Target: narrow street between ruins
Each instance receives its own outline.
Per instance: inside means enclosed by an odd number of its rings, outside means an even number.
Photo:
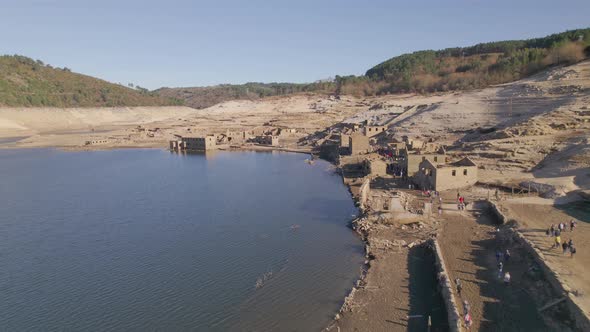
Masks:
[[[464,315],[463,300],[470,304],[473,323],[471,329],[475,331],[543,331],[554,330],[558,326],[548,326],[537,308],[544,303],[558,297],[537,271],[533,260],[524,248],[512,238],[512,233],[506,225],[499,226],[493,215],[489,211],[488,206],[479,201],[471,211],[458,211],[452,208],[453,204],[447,204],[444,212],[442,232],[438,237],[453,288],[460,315]],[[504,252],[510,250],[510,259],[500,258],[503,264],[503,272],[499,273],[496,251]],[[457,293],[455,278],[461,279],[462,289],[461,294]],[[505,272],[510,272],[511,278],[510,283],[506,285],[503,279]]]

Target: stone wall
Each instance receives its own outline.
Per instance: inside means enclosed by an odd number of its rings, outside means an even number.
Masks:
[[[435,174],[433,175],[435,179],[435,186],[433,189],[440,191],[466,187],[476,184],[478,177],[478,170],[476,166],[459,166],[455,167],[447,167],[437,168]]]
[[[369,198],[371,188],[370,187],[370,178],[366,178],[360,188],[360,197],[359,202],[361,210],[365,211],[368,198]]]
[[[557,272],[553,271],[547,264],[544,255],[534,243],[526,238],[523,234],[516,229],[510,228],[509,230],[513,233],[513,237],[518,241],[524,244],[523,246],[534,259],[542,271],[545,278],[558,293],[563,294],[569,312],[577,330],[582,331],[590,331],[590,319],[577,303],[577,299],[575,295],[571,293],[570,288]],[[489,202],[491,210],[497,216],[500,223],[505,223],[510,220],[502,210],[492,202]]]
[[[436,239],[431,239],[430,243],[434,251],[436,268],[441,289],[442,297],[446,307],[448,317],[449,329],[450,332],[457,332],[462,331],[461,318],[458,307],[453,295],[453,287],[449,279],[445,262],[441,249]]]
[[[349,138],[349,148],[352,155],[360,154],[362,153],[366,153],[370,150],[370,146],[369,137],[364,136],[359,134],[352,134]]]

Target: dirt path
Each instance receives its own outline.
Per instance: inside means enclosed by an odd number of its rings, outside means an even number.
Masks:
[[[436,285],[433,254],[429,249],[419,246],[409,249],[405,247],[398,247],[378,249],[376,243],[383,240],[392,241],[403,238],[409,242],[416,238],[406,232],[393,227],[383,227],[370,236],[369,243],[373,243],[375,259],[371,261],[371,267],[365,280],[366,286],[358,289],[355,293],[353,302],[350,306],[350,311],[345,311],[340,319],[331,326],[330,331],[426,331],[428,326],[428,315],[432,315],[432,331],[446,331],[446,311],[439,295],[436,290]]]
[[[523,202],[515,200],[502,202],[502,206],[508,209],[508,215],[517,221],[521,232],[539,248],[543,253],[550,268],[560,274],[574,294],[580,294],[574,299],[581,307],[583,311],[590,315],[590,275],[587,270],[590,265],[590,256],[587,249],[590,238],[590,224],[578,219],[577,227],[574,232],[567,231],[561,234],[562,242],[572,239],[577,249],[577,255],[572,259],[568,255],[564,256],[561,249],[551,249],[554,240],[544,233],[552,223],[556,225],[560,222],[569,222],[573,217],[551,205],[543,204],[545,200],[527,200]],[[585,211],[590,215],[590,206]]]
[[[525,250],[513,244],[504,244],[497,239],[495,221],[488,214],[478,210],[470,212],[445,211],[443,230],[439,239],[451,280],[458,278],[462,279],[463,289],[461,295],[454,293],[459,306],[464,299],[470,303],[473,321],[472,331],[545,331],[550,330],[544,323],[537,311],[535,302],[527,287],[530,281],[527,274],[531,262]],[[512,277],[511,285],[506,286],[499,277],[495,252],[499,247],[501,250],[510,249],[512,256],[505,264],[504,271],[509,271]],[[462,307],[459,312],[463,314]]]

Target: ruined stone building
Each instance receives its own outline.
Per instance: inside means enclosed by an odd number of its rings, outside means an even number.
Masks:
[[[443,164],[449,162],[449,159],[447,155],[442,153],[426,154],[410,153],[406,153],[405,157],[402,159],[401,164],[402,169],[405,169],[405,174],[410,177],[416,175],[420,169],[420,163],[427,160],[436,165],[439,164]]]
[[[422,189],[436,190],[439,191],[467,187],[475,184],[478,180],[478,169],[476,164],[468,158],[464,158],[454,163],[437,164],[426,159],[420,163],[420,169],[414,178],[414,182]]]
[[[418,150],[422,149],[425,143],[422,141],[414,138],[410,138],[407,136],[403,136],[402,139],[403,142],[406,143],[408,150]]]
[[[279,138],[278,136],[270,135],[259,135],[261,136],[256,136],[252,141],[255,143],[263,145],[277,146],[281,145],[279,143]]]
[[[191,151],[204,151],[215,150],[217,147],[217,139],[216,135],[208,135],[204,137],[183,137],[179,140],[170,141],[170,149],[180,151],[184,150]]]
[[[340,147],[349,147],[349,143],[350,135],[344,134],[340,134]]]
[[[251,136],[249,135],[247,131],[231,131],[227,130],[225,134],[225,139],[226,143],[233,144],[242,144],[246,142]]]
[[[393,142],[387,143],[387,145],[390,151],[396,156],[400,156],[406,154],[407,150],[407,147],[405,142],[399,142],[395,141]]]
[[[363,169],[365,173],[366,174],[370,176],[376,176],[380,177],[388,175],[387,174],[387,166],[388,168],[387,162],[381,159],[365,159],[363,162]]]
[[[371,149],[369,137],[360,134],[354,133],[349,136],[349,148],[351,155],[355,155],[369,152]]]
[[[386,131],[387,130],[387,126],[375,126],[365,125],[362,130],[364,135],[368,137],[372,137]]]

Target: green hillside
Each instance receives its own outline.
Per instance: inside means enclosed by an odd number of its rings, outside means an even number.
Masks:
[[[358,94],[376,94],[406,92],[426,92],[456,90],[485,87],[491,84],[503,83],[520,79],[540,71],[554,65],[576,63],[588,57],[590,50],[590,29],[579,29],[551,35],[541,38],[484,43],[462,48],[449,48],[437,51],[429,50],[416,52],[395,57],[383,62],[368,70],[364,76],[358,77],[350,76],[337,78],[338,88],[344,92],[352,92]]]
[[[35,107],[39,106],[54,107],[143,106],[179,105],[182,101],[162,96],[141,88],[134,89],[111,83],[92,77],[72,72],[66,68],[54,68],[40,61],[17,55],[11,56],[0,56],[0,106]]]

